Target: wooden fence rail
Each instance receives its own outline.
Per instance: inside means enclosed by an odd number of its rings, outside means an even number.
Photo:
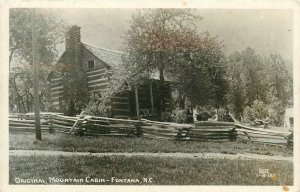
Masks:
[[[288,132],[272,130],[260,128],[256,128],[236,123],[235,126],[238,133],[238,139],[255,142],[267,143],[269,144],[282,145],[290,147],[294,146],[293,145],[293,132]]]
[[[118,136],[141,137],[157,139],[184,140],[197,141],[220,140],[228,140],[233,141],[237,139],[242,140],[289,146],[293,146],[293,132],[287,132],[264,129],[255,128],[237,123],[229,122],[220,122],[210,121],[196,122],[193,124],[182,124],[152,121],[144,119],[138,120],[129,120],[112,118],[89,116],[80,116],[72,117],[66,116],[56,113],[41,113],[41,131],[56,132],[68,134],[75,134],[93,136]],[[34,132],[34,118],[33,114],[10,114],[9,123],[9,127],[10,131],[25,131]]]

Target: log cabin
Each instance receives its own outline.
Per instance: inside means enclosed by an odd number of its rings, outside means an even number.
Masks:
[[[82,102],[82,104],[86,104],[87,102],[99,99],[108,85],[111,71],[110,68],[116,68],[122,64],[122,52],[103,48],[89,45],[82,42],[81,41],[80,27],[76,25],[69,27],[65,35],[65,50],[59,59],[55,66],[55,70],[52,70],[48,78],[50,83],[51,99],[51,110],[59,112],[64,112],[68,98],[73,97],[75,94]],[[126,92],[110,98],[110,117],[119,118],[126,118],[138,117],[141,115],[154,117],[158,115],[159,106],[160,102],[158,98],[159,92],[158,85],[159,79],[153,75],[153,78],[131,91]],[[165,100],[165,107],[169,112],[171,109],[171,87],[169,83],[166,83],[163,93]]]

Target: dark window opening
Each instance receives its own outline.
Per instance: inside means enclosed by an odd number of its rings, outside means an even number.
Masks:
[[[95,65],[94,64],[94,60],[90,60],[89,62],[88,60],[88,69],[94,69]]]

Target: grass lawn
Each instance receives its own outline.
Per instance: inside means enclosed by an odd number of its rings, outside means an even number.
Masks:
[[[22,180],[38,178],[43,180],[47,184],[88,184],[99,185],[103,184],[108,185],[112,184],[117,185],[131,184],[132,185],[146,185],[150,184],[159,185],[293,185],[293,166],[292,162],[278,161],[242,160],[214,159],[194,159],[143,157],[119,157],[115,156],[105,157],[86,156],[82,157],[77,156],[73,157],[53,156],[40,156],[22,157],[14,156],[10,158],[9,178],[10,184],[16,184]],[[257,176],[259,169],[268,169],[270,174],[274,174],[273,177],[265,177]],[[118,179],[130,179],[135,182],[125,183]],[[90,182],[96,179],[103,182]],[[143,178],[147,178],[147,182],[143,182]],[[69,180],[64,179],[77,179],[74,181]],[[64,178],[63,182],[57,181]],[[49,177],[55,179],[49,181]],[[81,178],[83,182],[79,182]],[[111,180],[115,177],[114,181]]]
[[[239,141],[229,142],[231,141],[215,142],[212,141],[208,142],[179,141],[167,140],[160,140],[143,138],[111,137],[85,137],[55,133],[54,134],[46,133],[42,136],[42,141],[35,142],[35,133],[10,133],[9,138],[9,149],[42,150],[76,151],[85,152],[167,152],[183,152],[190,153],[211,152],[235,154],[238,153],[251,153],[267,155],[272,155],[293,156],[293,149],[284,147],[266,145],[259,143],[252,143],[250,142],[246,143]]]

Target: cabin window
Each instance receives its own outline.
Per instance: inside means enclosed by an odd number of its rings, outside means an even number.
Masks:
[[[90,60],[89,62],[88,60],[88,69],[94,69],[95,67],[94,60]]]

